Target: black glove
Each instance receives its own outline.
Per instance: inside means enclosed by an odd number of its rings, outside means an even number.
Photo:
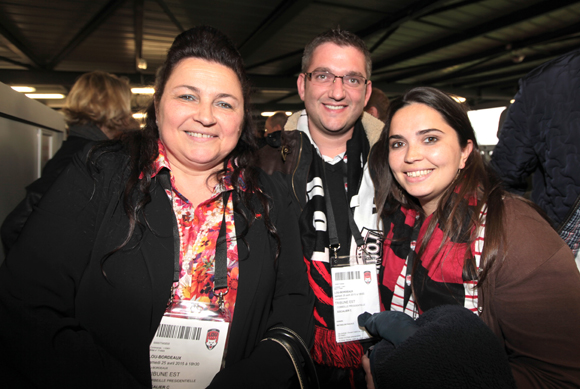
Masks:
[[[385,311],[371,315],[367,312],[366,312],[358,316],[358,326],[365,327],[371,336],[378,336],[391,342],[396,347],[417,331],[419,327],[411,317],[403,312],[393,311]]]

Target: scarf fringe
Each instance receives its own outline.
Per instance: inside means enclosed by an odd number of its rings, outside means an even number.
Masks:
[[[314,346],[311,352],[313,359],[316,363],[328,366],[332,366],[345,369],[353,369],[360,368],[363,352],[363,348],[359,342],[350,342],[338,344],[336,342],[335,331],[320,327],[315,325],[315,339]]]

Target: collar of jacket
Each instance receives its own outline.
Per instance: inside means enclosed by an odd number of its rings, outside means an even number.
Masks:
[[[96,124],[91,122],[92,123],[78,124],[69,126],[69,130],[68,137],[73,136],[91,140],[92,141],[100,141],[109,139],[105,134]]]
[[[385,124],[381,121],[366,112],[363,112],[362,117],[362,123],[371,148],[378,140],[380,136]],[[299,118],[306,110],[295,112],[295,113],[289,117],[283,131],[296,131]]]

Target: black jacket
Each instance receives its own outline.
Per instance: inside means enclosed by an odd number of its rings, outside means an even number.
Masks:
[[[108,140],[107,136],[94,124],[86,124],[84,125],[74,125],[69,128],[69,135],[55,155],[49,160],[43,169],[41,177],[26,187],[26,193],[25,197],[5,219],[2,224],[0,231],[4,251],[6,256],[16,241],[34,207],[47,192],[63,170],[68,166],[74,155],[82,150],[89,142],[93,141]]]
[[[142,228],[142,238],[134,237],[127,247],[103,261],[104,256],[121,243],[126,235],[128,221],[122,205],[122,191],[125,185],[128,158],[121,152],[107,154],[100,158],[97,174],[90,175],[81,157],[76,156],[31,215],[19,239],[0,269],[0,372],[3,378],[3,387],[116,388],[151,387],[149,355],[149,346],[166,307],[172,283],[175,237],[172,233],[173,214],[170,201],[156,178],[152,182],[151,201],[145,207],[147,228]],[[297,224],[289,207],[289,196],[278,189],[271,179],[262,176],[261,187],[272,199],[270,217],[281,239],[281,256],[274,261],[275,241],[268,235],[262,218],[258,218],[249,229],[244,241],[238,241],[240,273],[236,306],[227,350],[226,367],[215,378],[211,387],[266,388],[287,387],[294,374],[294,369],[284,350],[274,342],[260,342],[267,329],[275,324],[282,324],[295,330],[311,346],[313,326],[312,311],[313,301],[300,248],[296,243],[299,239]],[[236,232],[240,233],[245,227],[244,218],[235,213]]]
[[[508,190],[521,194],[526,190],[526,178],[533,173],[532,200],[545,211],[557,227],[565,221],[567,215],[580,193],[580,175],[578,171],[580,164],[580,48],[537,68],[520,80],[520,88],[501,131],[499,141],[493,152],[491,163],[506,184]]]

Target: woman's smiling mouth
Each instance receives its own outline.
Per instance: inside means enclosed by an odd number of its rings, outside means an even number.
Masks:
[[[405,172],[408,177],[421,177],[427,175],[433,171],[435,169],[430,169],[426,170],[422,170],[409,172]]]
[[[193,132],[186,132],[187,135],[198,138],[213,138],[214,136],[209,134],[205,134]]]

